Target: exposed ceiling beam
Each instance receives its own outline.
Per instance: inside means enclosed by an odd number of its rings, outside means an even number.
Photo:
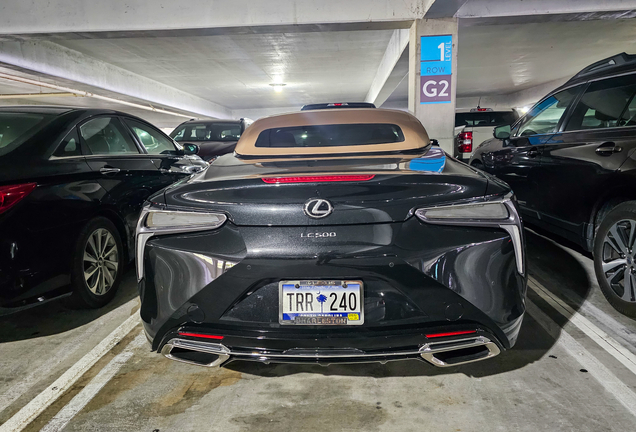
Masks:
[[[40,97],[44,95],[53,96],[64,96],[91,97],[109,102],[113,102],[136,108],[154,112],[188,118],[192,116],[154,107],[151,105],[144,105],[110,97],[65,87],[58,85],[44,82],[24,77],[7,74],[0,72],[0,79],[9,80],[31,85],[63,91],[62,93],[8,95],[3,95],[8,97],[4,97],[0,96],[0,99],[19,98],[33,98],[35,95]]]
[[[456,17],[461,18],[487,18],[521,16],[540,15],[567,14],[575,14],[605,12],[615,11],[617,12],[628,11],[636,9],[636,0],[514,0],[468,0],[457,12]]]
[[[50,41],[12,41],[0,42],[0,66],[26,73],[36,73],[48,78],[61,79],[68,83],[63,86],[67,88],[73,87],[78,90],[76,83],[88,86],[91,94],[98,95],[100,89],[148,102],[150,105],[155,104],[196,114],[203,117],[224,118],[231,118],[232,112],[228,108],[118,67],[51,42]]]
[[[408,74],[408,52],[406,48],[409,42],[409,29],[399,29],[394,31],[389,41],[388,45],[366,97],[364,101],[376,104],[376,106],[380,106],[393,92],[402,79]],[[406,66],[403,65],[406,61]]]
[[[76,0],[51,0],[44,2],[37,0],[3,0],[0,16],[0,34],[8,35],[42,33],[66,33],[198,29],[269,26],[293,26],[312,25],[411,21],[423,17],[433,0],[214,0],[198,0],[144,1],[134,0],[85,1],[80,3]]]
[[[426,13],[425,18],[430,19],[441,18],[454,17],[460,8],[465,4],[467,0],[436,0],[429,8]]]

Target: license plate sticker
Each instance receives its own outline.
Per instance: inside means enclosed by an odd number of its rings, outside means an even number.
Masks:
[[[362,281],[322,280],[317,281],[302,280],[298,281],[280,281],[279,286],[279,323],[287,325],[362,325],[364,321],[364,308],[363,285]]]

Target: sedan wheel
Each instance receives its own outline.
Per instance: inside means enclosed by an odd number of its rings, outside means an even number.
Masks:
[[[96,295],[105,295],[112,287],[116,278],[119,266],[119,257],[117,245],[113,236],[110,232],[103,228],[99,228],[92,233],[88,238],[84,252],[84,277],[89,290]]]
[[[107,304],[115,295],[120,280],[124,262],[124,252],[119,232],[115,226],[110,220],[103,217],[98,217],[88,222],[81,230],[77,239],[73,258],[71,279],[73,294],[67,303],[72,307],[87,308],[98,308]]]
[[[617,206],[605,216],[597,232],[594,249],[595,267],[598,282],[606,298],[620,312],[636,319],[636,202],[627,202]]]

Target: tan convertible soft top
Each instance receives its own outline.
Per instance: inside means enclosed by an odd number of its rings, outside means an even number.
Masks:
[[[390,152],[396,152],[423,148],[429,144],[429,138],[425,129],[416,117],[406,112],[393,110],[379,109],[326,109],[285,114],[268,117],[257,120],[244,132],[237,144],[235,151],[240,156],[256,157],[301,156],[332,154],[344,154]],[[261,132],[270,129],[289,127],[296,127],[322,125],[341,125],[344,124],[395,124],[403,131],[404,141],[381,144],[317,147],[255,147],[256,142]]]

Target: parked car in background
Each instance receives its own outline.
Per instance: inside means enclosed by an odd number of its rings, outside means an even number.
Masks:
[[[524,220],[575,242],[593,253],[597,278],[604,295],[615,308],[626,315],[636,317],[636,56],[623,53],[588,66],[563,85],[538,102],[523,118],[513,124],[497,127],[494,131],[495,139],[485,144],[471,159],[470,164],[480,167],[506,181],[513,189],[518,199]]]
[[[495,111],[490,108],[484,108],[478,107],[468,110],[457,110],[455,118],[455,137],[454,156],[460,160],[464,161],[468,161],[472,155],[474,149],[484,141],[492,138],[492,132],[494,127],[502,125],[508,125],[514,123],[519,117],[517,110],[499,110]]]
[[[505,153],[498,153],[497,156],[494,156],[494,152],[498,151],[507,146],[512,146],[511,142],[508,140],[502,140],[491,136],[491,138],[484,141],[475,148],[468,162],[472,166],[479,169],[484,169],[483,159],[485,154],[487,159],[491,157],[505,157]]]
[[[164,133],[141,119],[119,112],[102,110],[53,107],[1,107],[0,112],[0,315],[45,302],[54,298],[71,296],[71,302],[78,306],[97,307],[105,305],[115,294],[124,267],[134,256],[134,232],[142,204],[153,193],[209,165],[196,156],[188,156]]]
[[[206,161],[210,161],[224,154],[231,153],[234,151],[236,144],[245,130],[252,122],[247,119],[242,119],[238,120],[191,120],[183,123],[175,128],[170,135],[174,140],[181,144],[193,144],[198,146],[198,150],[197,155]]]
[[[407,112],[370,108],[349,109],[336,106],[259,119],[245,131],[234,152],[217,158],[209,169],[152,196],[141,214],[137,232],[137,267],[142,303],[140,313],[152,349],[178,361],[216,367],[234,359],[270,362],[340,363],[419,359],[441,367],[488,359],[515,345],[524,315],[526,283],[522,227],[509,186],[450,157],[432,143],[419,120]]]

